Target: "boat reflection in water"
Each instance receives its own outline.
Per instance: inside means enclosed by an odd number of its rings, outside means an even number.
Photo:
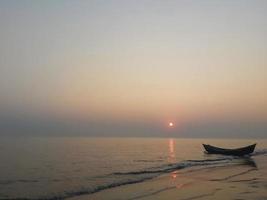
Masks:
[[[257,165],[253,158],[249,157],[245,158],[240,158],[240,160],[244,161],[242,163],[243,165],[247,165],[253,168],[257,168]]]
[[[223,162],[224,157],[226,162],[221,165],[218,166],[218,162],[217,158],[209,154],[205,154],[203,160],[196,160],[193,162],[193,166],[197,162],[203,162],[203,166],[206,159],[207,161],[207,166],[205,167],[200,167],[203,169],[195,169],[192,171],[196,171],[210,168],[211,169],[218,169],[228,168],[245,165],[255,170],[257,169],[257,165],[254,160],[253,157],[249,156],[238,157],[238,156],[223,157],[222,158],[220,154],[219,157]],[[176,153],[177,155],[176,148],[176,140],[172,138],[171,138],[169,139],[168,140],[168,163],[173,164],[177,163],[178,162]],[[180,170],[176,170],[171,172],[170,173],[170,177],[174,182],[178,181],[179,171]],[[183,184],[181,185],[175,185],[178,189],[185,186]],[[213,158],[214,160],[214,166],[212,163]],[[212,156],[212,158],[206,158],[209,157]],[[198,168],[197,165],[196,168]]]

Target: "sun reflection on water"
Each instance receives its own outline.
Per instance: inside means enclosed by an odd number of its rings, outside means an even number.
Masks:
[[[169,149],[169,151],[168,162],[172,163],[176,162],[175,147],[175,140],[173,139],[169,139],[168,143]]]

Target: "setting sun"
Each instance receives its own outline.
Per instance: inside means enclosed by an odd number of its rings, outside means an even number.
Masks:
[[[174,126],[173,122],[169,122],[169,127],[173,127]]]

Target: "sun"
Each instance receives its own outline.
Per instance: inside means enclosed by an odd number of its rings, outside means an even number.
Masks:
[[[173,122],[169,122],[168,126],[169,124],[169,127],[173,127],[174,125],[174,123]]]

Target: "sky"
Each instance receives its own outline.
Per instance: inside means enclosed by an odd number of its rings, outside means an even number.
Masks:
[[[0,135],[67,135],[118,136],[201,137],[266,137],[267,125],[267,0],[238,0],[232,1],[206,0],[200,1],[186,0],[182,1],[158,0],[129,1],[125,0],[55,1],[1,0],[0,6]],[[174,122],[174,127],[168,127],[168,122]]]

